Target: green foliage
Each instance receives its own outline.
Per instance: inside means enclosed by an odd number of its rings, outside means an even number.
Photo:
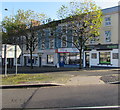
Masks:
[[[86,0],[82,2],[70,2],[68,6],[63,6],[63,4],[59,10],[58,9],[58,14],[60,18],[68,19],[68,22],[71,23],[71,27],[69,28],[73,31],[76,30],[76,34],[78,38],[78,39],[75,40],[81,40],[77,42],[80,44],[78,45],[85,45],[86,42],[99,36],[99,30],[101,26],[102,20],[102,12],[100,8],[101,7],[99,7],[91,0]],[[71,20],[67,18],[72,18]],[[78,49],[80,48],[79,46]]]
[[[35,11],[27,10],[28,11],[21,10],[19,9],[15,15],[8,17],[7,16],[3,19],[2,23],[3,37],[2,35],[3,39],[7,38],[9,40],[4,40],[5,43],[9,43],[10,42],[9,39],[10,38],[16,37],[14,38],[15,40],[17,36],[17,38],[20,37],[22,35],[26,35],[27,31],[25,30],[27,30],[35,26],[37,26],[33,23],[38,22],[38,24],[39,26],[42,21],[43,20],[47,17],[46,16],[45,14],[40,14],[33,12]]]
[[[100,33],[99,32],[102,22],[102,12],[100,8],[101,7],[99,7],[91,0],[86,0],[82,2],[71,2],[67,5],[69,6],[60,6],[62,7],[58,10],[58,14],[59,18],[68,20],[67,22],[66,20],[66,25],[67,23],[71,24],[71,26],[67,28],[71,30],[72,30],[73,36],[73,37],[75,36],[77,37],[75,41],[73,42],[72,42],[75,46],[80,52],[81,55],[82,53],[82,49],[85,47],[86,43],[93,39],[96,40],[98,39]],[[83,61],[79,62],[81,63]],[[81,60],[81,56],[80,59]]]

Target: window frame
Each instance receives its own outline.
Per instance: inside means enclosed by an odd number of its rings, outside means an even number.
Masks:
[[[48,56],[47,54],[47,64],[54,64],[54,55],[53,54],[49,54]],[[53,62],[49,62],[49,56],[51,56],[53,57]],[[51,58],[52,57],[50,57],[50,58]]]
[[[67,47],[67,36],[65,35],[63,35],[61,39],[61,47],[63,48]],[[65,46],[63,46],[63,37],[65,37],[66,41],[65,40],[66,44]]]
[[[111,60],[112,62],[111,57],[111,52],[109,51],[103,51],[99,52],[99,64],[107,65],[111,65]],[[101,59],[100,55],[101,57],[101,53],[110,53],[109,56],[110,54],[110,59],[109,57],[110,62],[108,63],[104,63],[106,62],[102,63],[101,63],[100,59]]]
[[[104,34],[105,38],[104,36],[105,42],[106,43],[111,43],[111,40],[112,33],[111,30],[107,30],[104,31]],[[108,36],[107,34],[106,36],[106,32],[108,32],[109,31],[110,33],[109,37]],[[107,38],[111,39],[108,41],[106,40]]]
[[[50,49],[54,49],[55,45],[55,39],[53,38],[49,38],[49,47]],[[53,43],[53,47],[51,47],[51,43]]]
[[[111,16],[105,16],[104,21],[104,26],[111,26],[112,22],[111,23],[112,19],[111,21]],[[107,19],[110,18],[110,20],[108,21],[105,20]],[[109,24],[106,24],[107,23]]]
[[[91,53],[91,59],[97,59],[97,53]]]

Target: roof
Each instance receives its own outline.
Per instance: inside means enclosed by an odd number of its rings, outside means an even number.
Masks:
[[[115,13],[120,12],[120,5],[118,6],[112,7],[104,9],[102,9],[103,15],[113,13],[117,12]],[[67,20],[71,18],[67,18],[67,19],[58,20],[47,23],[48,24],[40,25],[39,29],[41,26],[41,28],[50,27],[51,27],[52,24],[53,26],[58,25],[59,23],[63,23],[67,21]]]
[[[103,14],[108,14],[118,12],[120,12],[120,5],[118,6],[112,7],[104,9],[102,9]]]

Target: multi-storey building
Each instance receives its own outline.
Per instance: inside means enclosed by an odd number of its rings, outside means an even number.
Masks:
[[[96,41],[90,41],[88,45],[87,43],[87,49],[84,50],[83,59],[83,66],[86,67],[120,67],[119,63],[120,61],[119,47],[120,43],[120,31],[119,33],[120,28],[119,23],[120,25],[120,10],[119,6],[115,6],[117,7],[113,7],[101,10],[103,11],[103,20],[102,25],[100,30],[100,34],[99,41],[95,42]],[[47,27],[43,29],[43,32],[38,31],[38,48],[39,60],[39,64],[42,66],[56,66],[73,67],[77,67],[79,64],[79,51],[70,42],[65,42],[66,39],[70,41],[74,40],[72,36],[68,30],[67,29],[68,23],[62,23],[59,21],[55,21],[55,22],[57,25],[55,30],[54,31],[56,32],[51,32],[53,31],[52,27]],[[61,32],[62,34],[61,39],[59,39],[60,34],[57,34]],[[52,24],[51,22],[50,26]]]

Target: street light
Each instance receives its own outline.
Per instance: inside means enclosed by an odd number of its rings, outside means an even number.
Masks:
[[[16,42],[14,42],[15,44],[15,60],[16,70],[15,74],[17,75],[17,46]],[[6,65],[7,61],[5,64],[5,76],[7,72],[7,63]],[[6,8],[3,10],[8,11],[8,9]],[[14,14],[14,10],[12,14],[13,16]],[[6,57],[5,62],[7,58],[8,57]],[[6,54],[6,52],[4,53]],[[13,22],[13,21],[12,20],[12,22]],[[5,55],[5,56],[6,56],[7,55]]]

